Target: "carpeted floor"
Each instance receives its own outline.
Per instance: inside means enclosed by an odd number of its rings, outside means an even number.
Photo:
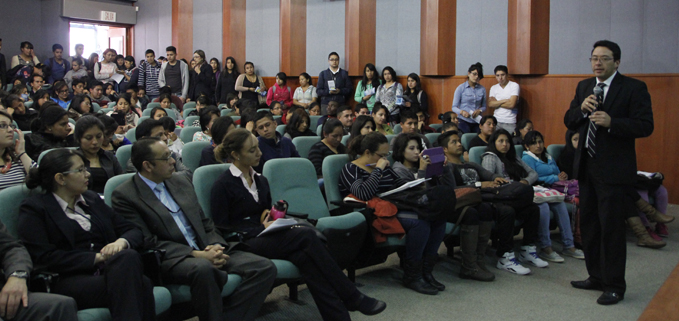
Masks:
[[[401,273],[398,267],[397,255],[391,255],[386,263],[357,271],[357,282],[364,285],[359,289],[369,295],[385,301],[389,305],[381,315],[369,317],[354,311],[351,315],[353,320],[497,320],[517,319],[528,320],[636,320],[662,284],[679,261],[679,223],[669,223],[670,237],[665,240],[668,244],[664,249],[656,250],[637,247],[634,235],[628,230],[627,265],[627,290],[624,301],[614,306],[599,306],[595,301],[602,292],[577,290],[571,287],[569,281],[587,278],[584,261],[567,258],[565,263],[551,263],[548,268],[540,269],[532,267],[533,273],[527,276],[519,276],[495,269],[489,254],[487,264],[496,275],[495,282],[486,283],[460,279],[457,275],[459,271],[459,261],[447,258],[445,245],[440,248],[441,262],[436,266],[435,277],[447,286],[446,290],[434,296],[423,295],[403,287],[398,279]],[[321,320],[311,296],[305,286],[300,287],[300,304],[287,300],[287,287],[282,286],[275,289],[269,296],[257,320]],[[679,217],[679,206],[671,205],[668,214]],[[553,235],[554,249],[561,250],[557,235]]]

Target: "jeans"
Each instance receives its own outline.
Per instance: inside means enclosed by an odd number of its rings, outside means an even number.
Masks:
[[[570,218],[566,206],[564,202],[560,202],[556,203],[547,203],[537,204],[540,209],[540,219],[538,232],[539,240],[542,248],[551,247],[550,231],[549,227],[550,219],[550,209],[554,209],[556,213],[557,224],[561,232],[564,249],[570,248],[574,247],[573,239],[573,235],[571,227]]]
[[[406,232],[406,253],[405,257],[407,261],[422,261],[423,254],[432,255],[436,255],[445,235],[445,228],[446,224],[445,220],[431,221],[427,221],[418,219],[404,218],[396,216]]]
[[[477,123],[471,122],[467,122],[461,119],[460,118],[458,127],[462,132],[467,133],[479,133],[479,124]]]
[[[514,133],[516,127],[516,123],[506,123],[498,122],[496,130],[501,128],[507,130],[510,134]]]

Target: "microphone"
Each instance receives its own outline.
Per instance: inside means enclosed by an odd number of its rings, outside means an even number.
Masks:
[[[603,88],[597,85],[597,86],[594,87],[593,92],[594,94],[597,98],[597,106],[596,110],[600,106],[603,100],[603,92],[604,94]]]

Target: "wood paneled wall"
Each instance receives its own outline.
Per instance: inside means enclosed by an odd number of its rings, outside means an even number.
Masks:
[[[246,60],[245,50],[246,34],[246,18],[246,0],[223,0],[222,3],[223,20],[222,31],[222,54],[220,60],[223,68],[226,61],[222,60],[231,55],[237,62],[241,62],[241,66],[238,67],[242,69],[242,65]]]
[[[172,28],[172,45],[177,48],[177,54],[179,58],[185,58],[189,61],[193,54],[193,0],[172,0],[172,25],[177,26]],[[165,52],[157,53],[157,56],[161,56]]]

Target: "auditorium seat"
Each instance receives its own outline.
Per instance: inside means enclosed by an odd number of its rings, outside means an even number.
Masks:
[[[401,133],[402,132],[402,128],[401,124],[396,124],[393,128],[394,134],[397,135]]]
[[[276,131],[281,134],[282,137],[285,133],[286,126],[284,123],[283,125],[279,125],[276,127]]]
[[[137,127],[129,129],[126,133],[125,136],[129,141],[133,143],[136,142],[136,128]]]
[[[189,127],[193,126],[194,121],[198,120],[199,122],[200,117],[198,116],[189,116],[185,118],[184,123],[184,127]]]
[[[301,137],[296,137],[292,139],[292,141],[299,154],[303,158],[307,158],[311,147],[318,142],[321,141],[321,138],[317,136],[299,136]]]
[[[461,143],[463,146],[465,150],[469,150],[469,145],[471,141],[474,137],[478,135],[479,134],[473,133],[466,133],[462,135],[461,139]]]
[[[436,142],[438,138],[441,134],[442,133],[429,133],[425,134],[425,136],[429,141],[432,145],[433,146]]]
[[[122,168],[123,172],[125,172],[127,168],[127,163],[130,158],[131,158],[131,154],[132,144],[127,144],[129,145],[125,145],[121,146],[116,150],[115,155],[118,161]]]
[[[188,115],[193,111],[197,109],[193,108],[187,108],[185,107],[182,113],[182,117],[184,118],[188,117]]]
[[[201,127],[188,126],[185,126],[182,130],[180,134],[180,139],[186,144],[192,142],[194,134],[201,131]]]
[[[206,147],[210,146],[212,142],[206,141],[196,141],[192,142],[186,143],[182,149],[182,160],[183,164],[193,172],[199,167],[201,156],[202,150]]]

